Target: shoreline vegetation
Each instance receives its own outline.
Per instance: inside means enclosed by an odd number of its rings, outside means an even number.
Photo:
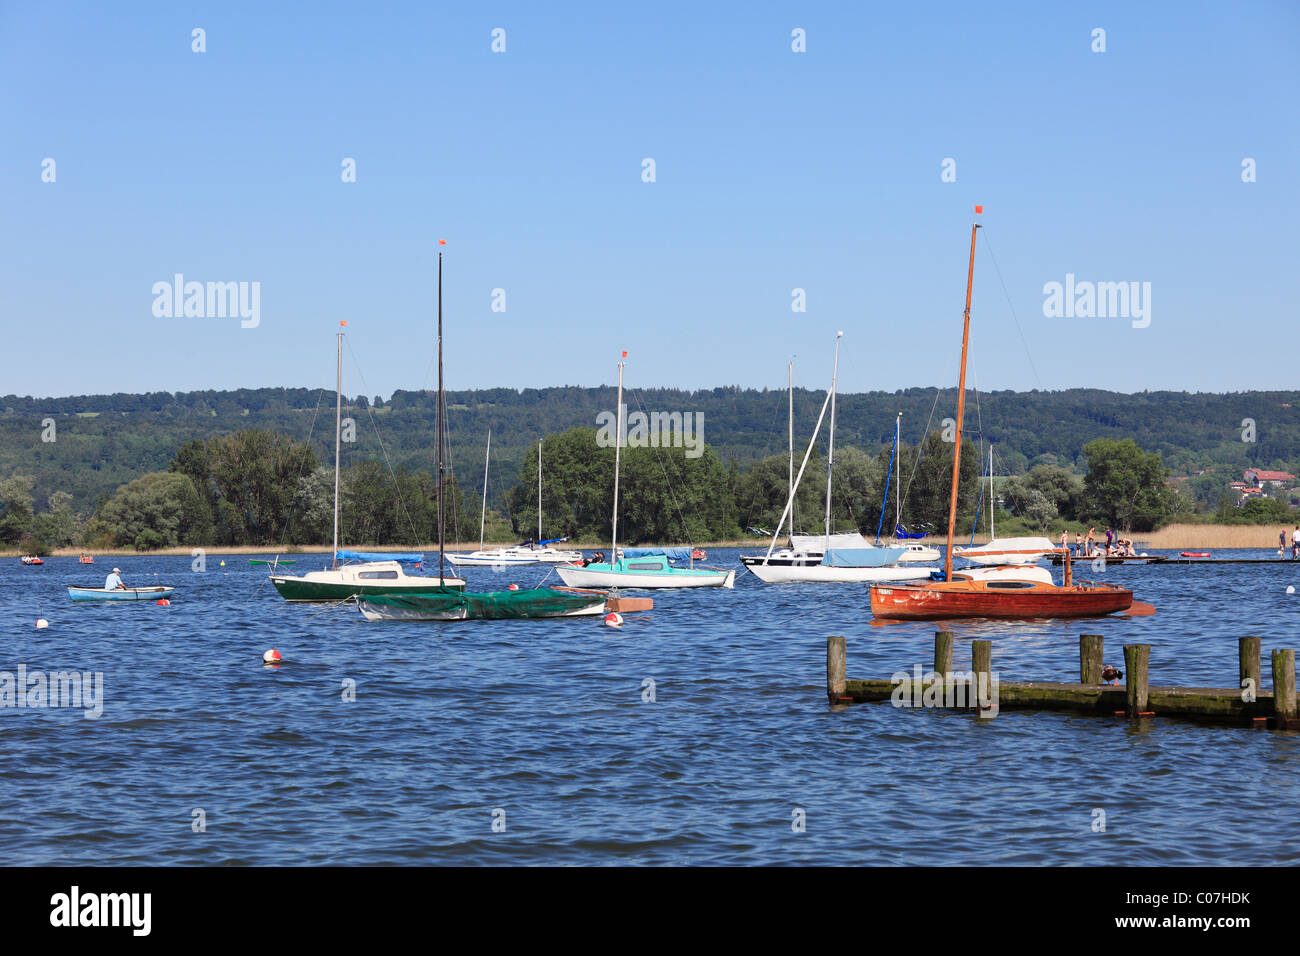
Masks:
[[[824,496],[817,480],[804,480],[791,501],[788,455],[774,454],[741,469],[734,458],[725,464],[707,442],[694,455],[667,435],[649,444],[630,432],[622,459],[618,527],[621,543],[727,543],[759,549],[767,542],[747,535],[755,529],[792,527],[816,536],[824,526],[890,536],[894,525],[933,533],[948,527],[950,495],[956,490],[957,536],[994,527],[1005,537],[1049,535],[1110,527],[1151,547],[1275,547],[1277,529],[1300,519],[1300,489],[1290,471],[1263,471],[1271,477],[1239,492],[1214,473],[1183,481],[1174,478],[1158,452],[1143,449],[1131,439],[1095,438],[1082,445],[1082,470],[1042,461],[1021,474],[983,474],[984,450],[963,437],[960,475],[953,479],[954,449],[933,429],[915,446],[900,442],[871,451],[850,444],[837,447],[834,479]],[[26,554],[158,552],[163,549],[262,554],[269,548],[320,548],[336,538],[362,550],[401,549],[446,535],[465,543],[480,537],[505,544],[535,537],[601,546],[610,540],[616,451],[612,433],[581,425],[534,442],[510,488],[483,500],[449,474],[442,478],[359,455],[337,474],[307,443],[284,433],[253,429],[187,442],[175,451],[165,470],[147,472],[102,495],[92,510],[78,510],[70,490],[53,491],[41,502],[34,473],[0,477],[0,544]],[[813,445],[800,468],[821,472],[824,459]]]
[[[1276,553],[1280,527],[1178,523],[1150,532],[1133,532],[1129,534],[1141,550],[1214,549],[1259,549]],[[259,546],[229,545],[202,548],[206,557],[237,556],[262,556],[292,559],[301,556],[329,555],[329,549],[318,546],[287,546],[282,550]],[[52,549],[50,557],[75,557],[87,552],[96,556],[192,556],[196,548],[189,546],[175,546],[142,551],[131,548],[87,549],[68,547]],[[704,549],[734,548],[757,551],[765,550],[771,539],[746,538],[703,542],[659,542],[663,546],[692,546]],[[437,560],[437,542],[431,544],[400,546],[340,545],[341,549],[383,553],[423,552],[428,560]],[[568,541],[564,546],[586,551],[608,550],[609,541]],[[468,542],[447,542],[445,553],[478,551],[478,540]],[[485,548],[506,547],[519,543],[516,539],[483,542]],[[932,535],[919,542],[932,546],[945,544],[945,535]],[[0,548],[0,556],[13,558],[23,554],[17,547]],[[973,540],[977,544],[988,543],[988,535],[976,534]],[[970,542],[970,534],[956,536],[957,543],[964,545]],[[1043,535],[1058,541],[1061,528]],[[657,545],[637,544],[628,547],[653,547]],[[786,538],[783,534],[777,543],[780,548]],[[1099,528],[1099,536],[1104,542],[1104,529]]]

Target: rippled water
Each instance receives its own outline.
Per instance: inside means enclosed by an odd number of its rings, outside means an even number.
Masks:
[[[734,590],[658,592],[651,613],[629,615],[622,631],[603,628],[598,620],[366,624],[354,609],[285,604],[248,557],[210,557],[206,574],[192,573],[185,557],[102,559],[92,568],[65,557],[32,569],[6,558],[0,568],[0,669],[103,671],[106,702],[97,721],[71,709],[0,709],[0,835],[9,864],[585,863],[1236,864],[1300,862],[1293,830],[1300,812],[1300,735],[1261,730],[1212,728],[1162,718],[1134,727],[1118,719],[1007,711],[987,723],[959,713],[900,711],[877,703],[829,709],[824,694],[826,635],[848,635],[850,677],[881,677],[931,661],[933,623],[873,626],[863,586],[763,585],[742,570]],[[994,638],[994,666],[1004,680],[1076,680],[1079,632],[1104,634],[1107,661],[1122,664],[1121,643],[1149,642],[1152,683],[1230,686],[1236,681],[1236,637],[1259,633],[1269,648],[1297,645],[1300,563],[1216,567],[1113,567],[1104,573],[1160,608],[1155,617],[1078,622],[958,623],[956,664],[969,663],[969,637]],[[98,586],[115,562],[129,585],[175,585],[172,606],[72,604],[63,589],[69,582]],[[473,590],[535,583],[546,569],[469,570]],[[274,645],[287,663],[264,668],[260,654]],[[1106,833],[1092,832],[1094,807],[1106,812]],[[806,813],[806,833],[791,829],[796,807]],[[342,700],[342,683],[356,681],[356,702]],[[192,829],[196,807],[206,814],[206,833]],[[493,832],[493,810],[504,810],[505,832]],[[733,564],[735,552],[717,551],[709,562]],[[655,702],[642,702],[645,680],[655,681]],[[320,561],[298,555],[298,571]]]

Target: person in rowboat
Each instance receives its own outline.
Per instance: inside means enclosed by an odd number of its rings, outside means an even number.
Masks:
[[[120,569],[115,567],[112,571],[106,578],[104,590],[127,589],[120,576]]]

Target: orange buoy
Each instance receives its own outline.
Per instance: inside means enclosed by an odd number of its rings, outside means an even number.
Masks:
[[[159,598],[156,603],[159,606],[170,606],[170,601],[165,598]]]
[[[513,591],[519,590],[519,586],[516,584],[510,584],[507,589]]]
[[[605,626],[613,628],[621,628],[623,624],[623,620],[622,615],[616,612],[608,613],[604,618],[604,622]]]

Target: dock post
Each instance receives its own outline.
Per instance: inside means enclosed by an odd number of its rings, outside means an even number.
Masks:
[[[1291,649],[1272,650],[1272,668],[1275,722],[1278,729],[1294,728],[1298,726],[1296,718],[1295,651]]]
[[[1149,712],[1149,697],[1148,676],[1150,645],[1146,644],[1123,645],[1126,669],[1126,686],[1127,716],[1132,719]]]
[[[834,704],[845,696],[846,682],[846,638],[842,636],[828,636],[827,643],[826,686],[829,703]]]
[[[1253,700],[1257,697],[1261,689],[1261,638],[1257,636],[1239,637],[1239,678],[1238,687],[1244,690],[1249,686]],[[1248,679],[1253,682],[1249,685],[1245,684]]]
[[[946,631],[935,631],[934,665],[933,670],[942,677],[952,673],[953,637],[952,632]]]
[[[1102,683],[1102,671],[1104,663],[1104,641],[1102,635],[1084,634],[1080,636],[1080,682],[1085,685],[1097,685]]]
[[[985,696],[992,693],[991,674],[991,640],[973,640],[971,644],[972,652],[972,667],[975,683],[971,689],[974,693],[974,705],[980,716],[984,716],[982,702]]]

